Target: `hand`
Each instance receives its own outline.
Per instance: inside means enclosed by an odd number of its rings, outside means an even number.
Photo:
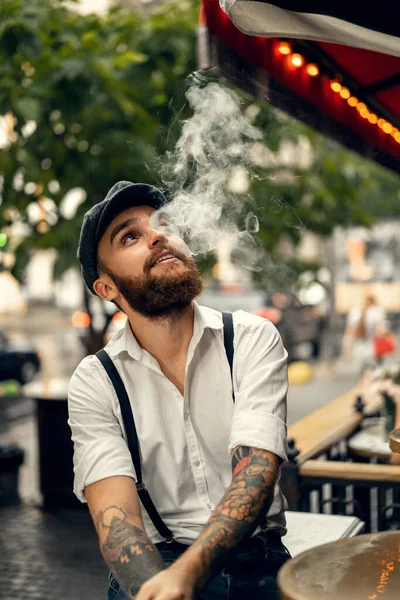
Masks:
[[[143,584],[134,600],[193,600],[194,596],[194,583],[188,578],[187,571],[186,573],[171,565],[170,567],[158,573]]]

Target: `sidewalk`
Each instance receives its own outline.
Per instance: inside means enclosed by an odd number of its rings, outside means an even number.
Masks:
[[[25,450],[25,463],[20,467],[19,488],[22,502],[19,506],[9,507],[0,507],[0,600],[105,600],[106,596],[108,569],[100,553],[97,536],[94,526],[86,506],[76,510],[59,510],[53,513],[44,512],[39,508],[41,501],[39,486],[37,435],[33,407],[29,407],[29,400],[12,408],[17,419],[4,428],[0,427],[0,444],[15,443]],[[18,419],[18,413],[27,413]]]
[[[33,506],[22,505],[0,509],[0,598],[6,600],[100,600],[106,598],[107,582],[107,568],[101,556],[94,527],[87,510],[67,511],[59,511],[54,514],[44,513]]]

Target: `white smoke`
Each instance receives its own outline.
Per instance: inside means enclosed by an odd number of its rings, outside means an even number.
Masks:
[[[153,225],[161,228],[166,221],[170,224],[166,228],[179,236],[186,244],[185,250],[195,256],[205,256],[216,250],[216,255],[221,246],[232,248],[231,260],[238,266],[257,273],[265,288],[288,287],[295,281],[295,273],[289,265],[268,255],[257,235],[260,226],[257,215],[262,216],[264,222],[286,219],[287,227],[302,230],[303,226],[295,210],[274,195],[266,199],[269,205],[257,206],[250,194],[250,185],[253,180],[262,178],[260,169],[266,169],[264,177],[274,181],[282,171],[278,155],[268,148],[262,131],[252,124],[260,110],[254,105],[246,107],[239,95],[229,88],[214,82],[210,82],[196,72],[191,78],[186,94],[186,98],[193,115],[182,123],[180,136],[173,150],[167,153],[157,166],[158,176],[171,201],[153,215]],[[294,177],[292,171],[286,167],[286,172]]]
[[[184,239],[193,255],[206,255],[215,250],[222,237],[230,239],[234,251],[234,261],[254,271],[261,271],[264,259],[263,252],[253,236],[259,229],[254,203],[248,193],[251,179],[249,154],[263,136],[260,130],[251,124],[249,117],[242,113],[242,102],[236,93],[214,82],[206,84],[196,74],[185,96],[193,112],[192,116],[183,123],[180,137],[173,151],[167,154],[161,165],[161,176],[163,184],[172,199],[168,205],[153,215],[154,224],[159,226],[165,218],[171,228]]]

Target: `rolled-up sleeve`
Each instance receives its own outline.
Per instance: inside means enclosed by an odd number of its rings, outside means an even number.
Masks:
[[[119,421],[113,409],[112,397],[113,391],[107,384],[106,378],[104,382],[96,370],[81,364],[76,370],[70,381],[68,393],[68,405],[69,417],[68,422],[71,430],[74,447],[74,492],[81,502],[85,502],[84,489],[91,484],[111,476],[122,475],[129,476],[135,479],[135,472],[129,450]]]
[[[263,320],[255,329],[241,349],[235,350],[235,359],[238,365],[236,371],[237,389],[235,397],[235,404],[229,446],[230,451],[238,445],[261,448],[279,456],[283,461],[287,461],[287,432],[286,421],[287,405],[286,401],[288,385],[287,374],[287,353],[284,347],[279,333],[271,322]]]

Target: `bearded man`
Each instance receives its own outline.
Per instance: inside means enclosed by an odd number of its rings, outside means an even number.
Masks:
[[[185,243],[164,224],[154,224],[152,216],[166,201],[160,190],[144,184],[120,182],[113,186],[104,200],[90,209],[83,220],[78,253],[84,279],[91,292],[117,305],[127,316],[126,324],[97,355],[85,357],[73,375],[69,388],[69,419],[74,445],[75,494],[83,502],[87,501],[98,535],[102,554],[110,569],[108,600],[204,600],[279,599],[275,575],[290,556],[281,539],[286,532],[285,517],[286,502],[279,487],[280,464],[286,460],[287,355],[276,328],[267,320],[238,310],[230,321],[234,338],[231,349],[225,338],[227,333],[221,313],[198,305],[195,300],[202,290],[202,280]]]

